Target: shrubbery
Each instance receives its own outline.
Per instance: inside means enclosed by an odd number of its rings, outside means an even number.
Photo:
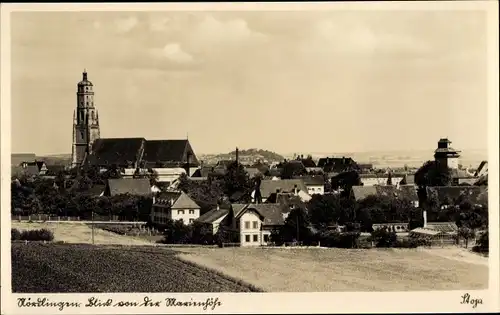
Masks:
[[[11,240],[15,241],[16,240],[37,241],[52,241],[54,240],[54,236],[52,232],[51,231],[47,229],[33,230],[28,230],[20,232],[19,230],[15,229],[11,229]]]
[[[489,235],[488,230],[480,235],[478,242],[477,240],[477,245],[473,247],[473,250],[476,252],[485,253],[489,253]]]

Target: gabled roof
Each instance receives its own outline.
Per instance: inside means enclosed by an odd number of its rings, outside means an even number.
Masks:
[[[357,201],[362,200],[368,197],[369,196],[376,196],[377,194],[376,186],[353,186],[352,188],[352,192],[355,200]]]
[[[229,209],[225,209],[219,208],[221,209],[213,209],[204,214],[197,219],[196,220],[196,221],[204,223],[208,223],[210,224],[221,218],[225,216],[229,213]]]
[[[200,209],[199,205],[184,192],[165,192],[160,192],[156,198],[155,204],[163,204],[170,203],[172,209]]]
[[[179,140],[175,140],[146,140],[144,151],[143,160],[150,163],[154,163],[158,162],[167,163],[171,162],[176,163],[188,163],[187,158],[189,153],[190,165],[197,166],[200,164],[188,140],[184,139]]]
[[[419,201],[418,195],[417,192],[417,187],[414,185],[400,185],[399,187],[403,196],[404,196],[410,200],[413,201]]]
[[[302,176],[297,176],[293,178],[295,179],[299,179],[303,180],[303,181],[306,186],[320,186],[324,185],[324,177],[321,175],[306,175]]]
[[[209,166],[204,166],[199,169],[198,169],[193,173],[191,177],[207,177],[211,174],[212,170],[215,167]]]
[[[334,158],[327,157],[325,158],[320,158],[318,162],[318,166],[323,168],[326,172],[335,172],[339,173],[350,170],[351,169],[359,169],[359,167],[355,161],[350,157]]]
[[[136,178],[138,179],[130,178],[122,178],[118,179],[108,179],[107,184],[106,190],[106,194],[113,196],[123,194],[128,194],[142,196],[147,196],[151,195],[151,190],[150,183],[149,179],[145,178]]]
[[[412,201],[418,201],[418,197],[415,185],[402,185],[398,187],[393,185],[391,186],[352,186],[352,192],[356,201],[362,200],[370,196],[383,196],[397,198],[404,198],[408,199]]]
[[[281,192],[294,192],[295,186],[300,190],[307,192],[307,188],[303,180],[299,179],[285,179],[283,180],[262,180],[260,186],[260,190],[262,198],[268,198],[271,193],[275,193],[278,189]]]
[[[263,225],[267,226],[271,226],[282,225],[284,224],[282,208],[279,204],[270,204],[265,203],[261,204],[251,204],[246,207],[244,211],[240,212],[238,216],[235,216],[236,218],[240,216],[245,212],[249,210],[253,210],[260,214],[263,218]]]
[[[428,198],[436,198],[440,203],[444,203],[448,199],[452,201],[462,197],[466,197],[473,202],[479,202],[479,196],[486,191],[484,186],[436,186],[434,187],[427,187],[427,194]]]
[[[123,165],[127,165],[130,163],[137,163],[140,158],[140,151],[146,141],[144,138],[100,138],[95,141],[92,148],[92,153],[89,158],[89,163],[93,165],[99,165],[103,166],[116,164],[118,166]]]
[[[232,207],[234,217],[238,217],[249,205],[250,204],[231,204],[231,209]]]
[[[315,162],[313,161],[315,160],[309,159],[301,159],[301,161],[304,166],[304,167],[308,168],[312,167],[316,167],[317,166]]]

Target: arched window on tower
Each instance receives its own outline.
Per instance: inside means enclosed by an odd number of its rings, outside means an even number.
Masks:
[[[91,113],[91,117],[93,122],[95,121],[95,114],[93,110]]]

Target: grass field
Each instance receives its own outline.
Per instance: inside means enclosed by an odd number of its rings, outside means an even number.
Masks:
[[[12,284],[13,292],[18,293],[124,292],[250,292],[257,289],[242,282],[176,258],[176,252],[162,248],[146,247],[99,246],[70,244],[12,243]]]
[[[450,254],[460,250],[433,249],[427,250],[411,249],[389,249],[351,250],[331,248],[301,249],[217,248],[194,248],[192,249],[183,249],[180,258],[209,267],[257,286],[269,292],[379,291],[456,290],[486,289],[488,285],[488,267],[483,257],[477,257],[477,261],[465,262]]]
[[[194,264],[215,270],[234,279],[239,279],[270,292],[353,291],[461,290],[487,289],[488,277],[487,259],[458,248],[412,249],[381,249],[359,250],[310,248],[306,249],[221,248],[183,248],[176,251],[146,246],[128,248],[113,245],[154,245],[150,242],[129,236],[123,236],[95,228],[95,243],[108,246],[20,244],[13,243],[13,287],[23,292],[48,288],[54,292],[98,292],[139,291],[148,292],[175,291],[180,292],[203,291],[215,292],[224,290],[224,283],[237,292],[244,290],[233,280],[214,280],[210,277],[225,278],[211,272],[201,271]],[[12,227],[20,230],[46,228],[54,232],[56,241],[71,243],[91,243],[91,230],[86,224],[40,223],[26,223],[12,222]],[[189,269],[194,280],[178,281],[176,276],[186,274],[182,268]],[[211,288],[200,289],[195,286],[201,283],[199,278],[207,280]]]

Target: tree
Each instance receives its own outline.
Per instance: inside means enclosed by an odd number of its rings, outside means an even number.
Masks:
[[[487,229],[486,231],[481,234],[477,243],[477,244],[474,249],[477,251],[484,253],[488,253],[489,251],[489,233]]]
[[[420,203],[423,203],[427,201],[427,197],[426,188],[434,186],[449,186],[451,183],[451,173],[448,168],[448,170],[444,170],[438,166],[435,161],[427,161],[417,170],[414,176],[415,180],[415,183],[418,187],[418,191]]]
[[[350,195],[353,186],[358,186],[362,185],[362,182],[358,172],[353,170],[351,171],[347,171],[339,174],[333,177],[331,181],[332,188],[336,190],[338,188],[342,189],[342,196],[346,197]]]
[[[392,173],[390,172],[388,173],[387,184],[388,186],[392,186],[393,182],[392,184]]]
[[[313,225],[318,228],[321,229],[327,228],[330,225],[337,224],[343,216],[342,212],[344,211],[341,204],[340,200],[340,196],[336,195],[323,195],[315,194],[307,204],[307,208],[310,214],[310,220]]]
[[[245,170],[244,166],[236,161],[234,161],[228,165],[226,172],[223,177],[224,185],[224,193],[229,196],[230,196],[237,192],[244,192],[248,191],[251,186],[251,183],[248,175]]]
[[[295,161],[288,162],[288,161],[281,164],[282,171],[281,172],[281,178],[284,179],[291,179],[297,176],[307,175],[307,171],[303,164],[299,162],[293,162]]]
[[[475,237],[475,234],[473,230],[469,228],[465,227],[461,227],[458,231],[458,237],[465,240],[465,247],[468,248],[468,242],[470,239]]]
[[[201,207],[201,215],[214,208],[217,204],[222,198],[224,194],[224,182],[219,180],[205,181],[193,181],[189,179],[185,173],[179,179],[179,184],[178,189],[186,193]]]
[[[280,230],[280,235],[281,239],[285,242],[291,242],[295,241],[304,243],[305,244],[310,244],[312,240],[312,233],[310,229],[310,222],[307,214],[304,209],[296,208],[291,211]]]

